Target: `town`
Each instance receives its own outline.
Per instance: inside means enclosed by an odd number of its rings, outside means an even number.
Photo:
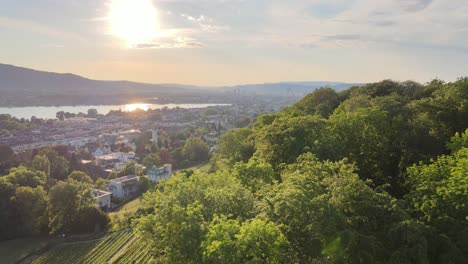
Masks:
[[[81,171],[90,176],[95,184],[92,192],[97,204],[104,212],[108,212],[140,195],[146,188],[141,186],[148,183],[153,185],[171,176],[173,171],[208,162],[212,154],[216,152],[216,143],[220,135],[229,129],[241,128],[248,125],[259,115],[277,111],[284,105],[283,101],[258,100],[253,103],[246,98],[245,103],[229,104],[191,109],[175,108],[171,109],[167,108],[144,111],[140,108],[130,112],[114,111],[104,114],[99,113],[94,109],[89,109],[87,113],[77,113],[58,112],[55,119],[38,119],[33,116],[30,120],[19,119],[6,115],[0,115],[0,146],[11,150],[9,161],[0,163],[0,173],[7,173],[9,168],[33,163],[36,157],[45,150],[55,152],[65,158],[69,171]],[[195,145],[194,150],[187,150],[187,142],[193,140]],[[66,177],[66,175],[50,175],[58,179]],[[15,121],[18,126],[11,126]]]

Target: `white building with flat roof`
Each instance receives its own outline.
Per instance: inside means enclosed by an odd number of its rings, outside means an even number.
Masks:
[[[124,176],[119,178],[113,179],[109,181],[109,190],[112,194],[113,197],[116,197],[125,199],[133,197],[139,193],[140,189],[139,180],[139,176],[131,175],[127,176]]]
[[[97,189],[93,189],[92,192],[92,193],[96,198],[96,202],[99,207],[104,211],[109,211],[111,208],[111,193],[109,192]]]

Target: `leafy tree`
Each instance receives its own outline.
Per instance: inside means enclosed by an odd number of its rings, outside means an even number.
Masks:
[[[220,136],[218,144],[219,151],[221,155],[229,159],[231,164],[241,161],[246,162],[251,158],[255,150],[254,145],[254,140],[253,131],[249,128],[240,128],[242,129],[230,130],[227,132]]]
[[[270,126],[265,127],[257,133],[256,139],[256,151],[254,156],[260,160],[271,164],[276,171],[282,163],[289,164],[294,163],[297,157],[306,152],[311,152],[324,159],[333,157],[333,153],[336,148],[330,145],[331,141],[327,130],[327,121],[319,117],[309,116],[301,117],[284,117],[276,119]]]
[[[8,161],[13,157],[14,153],[11,147],[7,145],[0,145],[0,163],[3,163]]]
[[[98,111],[95,109],[88,109],[87,113],[87,117],[92,118],[96,118],[98,115]]]
[[[157,189],[146,193],[143,200],[143,209],[151,213],[140,218],[135,222],[137,230],[147,239],[151,242],[154,252],[162,261],[170,263],[201,263],[203,254],[201,244],[207,231],[207,226],[212,220],[215,214],[232,215],[241,219],[247,219],[253,216],[254,199],[252,194],[241,185],[239,181],[234,177],[220,173],[204,174],[187,171],[177,174],[159,184]]]
[[[153,166],[161,166],[162,164],[161,158],[160,157],[158,153],[152,153],[145,156],[142,161],[142,165],[143,165],[148,169]]]
[[[45,155],[36,155],[33,159],[31,163],[31,168],[38,171],[42,171],[45,175],[47,179],[50,177],[50,163],[48,159]]]
[[[340,103],[339,97],[335,90],[328,88],[320,88],[315,90],[311,93],[307,95],[298,102],[293,105],[289,110],[290,111],[295,112],[299,115],[318,115],[324,118],[328,118],[328,117]]]
[[[259,130],[264,127],[272,124],[278,116],[275,114],[265,114],[258,117],[253,125],[253,126],[255,130]]]
[[[140,168],[136,162],[132,161],[131,161],[127,163],[120,169],[120,171],[115,174],[115,176],[109,178],[116,178],[131,175],[138,175],[136,176],[142,175],[142,172]]]
[[[78,182],[73,180],[67,181],[60,181],[49,190],[49,200],[47,210],[49,217],[49,223],[50,233],[53,234],[64,232],[65,233],[71,233],[84,230],[94,231],[94,225],[90,227],[84,227],[79,223],[82,221],[82,213],[87,211],[91,208],[96,207],[95,200],[91,193],[92,187],[85,183]]]
[[[81,148],[75,153],[77,158],[77,159],[82,160],[92,160],[93,158],[93,156],[90,151],[86,148]]]
[[[69,163],[64,157],[59,155],[56,151],[50,148],[47,148],[42,150],[36,155],[45,156],[46,156],[49,161],[50,165],[50,178],[57,180],[64,180],[67,178],[68,174],[69,167]]]
[[[43,186],[45,183],[45,178],[46,180],[45,174],[41,171],[33,171],[24,166],[20,166],[20,167],[10,169],[10,174],[3,176],[15,186],[19,187],[20,186],[28,186],[34,188],[35,188],[39,186]]]
[[[203,222],[202,205],[196,202],[184,208],[177,204],[173,206],[170,212],[168,212],[171,220],[165,223],[158,221],[161,216],[151,217],[154,219],[148,218],[141,218],[139,221],[139,230],[145,234],[149,235],[154,249],[158,258],[165,263],[201,263],[201,258],[200,245],[205,231],[205,227]]]
[[[150,189],[151,185],[151,184],[148,178],[146,177],[140,177],[139,186],[140,184],[140,192],[143,193],[144,193]]]
[[[46,210],[47,204],[46,193],[42,187],[35,188],[27,187],[17,187],[15,193],[15,195],[12,199],[12,205],[17,213],[17,220],[16,224],[19,230],[16,231],[18,235],[36,235],[47,229],[47,219]]]
[[[446,83],[436,80],[424,85],[411,82],[396,82],[389,80],[351,88],[338,94],[331,89],[320,89],[279,113],[259,117],[251,129],[247,128],[231,131],[220,137],[218,147],[222,156],[233,165],[225,171],[215,167],[216,158],[212,159],[214,173],[209,174],[187,170],[179,173],[145,194],[143,201],[143,215],[134,222],[135,227],[152,246],[155,256],[164,263],[432,263],[466,263],[468,259],[467,195],[468,155],[467,132],[468,122],[468,77],[452,83]],[[199,155],[187,150],[191,143],[189,138],[182,150],[175,136],[170,145],[177,147],[170,155],[179,166],[192,164]],[[177,134],[182,140],[202,131],[190,129]]]
[[[234,122],[234,126],[237,128],[242,128],[247,126],[251,123],[251,119],[250,118],[246,116],[244,116],[237,118]]]
[[[64,111],[60,111],[56,113],[56,118],[61,121],[64,121],[65,115]]]
[[[420,220],[434,227],[437,231],[446,235],[455,243],[457,247],[463,251],[466,259],[468,259],[468,239],[465,238],[468,233],[468,225],[466,217],[468,216],[468,148],[462,147],[449,156],[443,155],[429,164],[422,164],[416,165],[408,169],[407,183],[410,189],[410,193],[405,197],[410,203],[414,211],[415,216]],[[454,137],[453,146],[457,146],[461,137]]]
[[[99,189],[104,190],[107,184],[108,184],[108,180],[102,178],[98,178],[95,183],[95,188]]]
[[[89,175],[84,172],[80,171],[73,171],[68,177],[69,180],[73,180],[82,183],[91,184],[89,185],[93,184],[93,180]]]
[[[453,152],[455,152],[463,148],[468,148],[468,129],[463,133],[461,134],[457,132],[454,137],[452,137],[450,141],[447,145],[448,149],[449,149]]]
[[[254,219],[254,220],[243,223],[237,236],[237,237],[242,258],[240,263],[284,263],[286,259],[286,255],[288,242],[277,226],[271,222],[259,219]]]
[[[0,177],[0,240],[10,239],[15,237],[14,231],[16,228],[17,224],[13,221],[11,216],[14,208],[11,203],[11,199],[15,194],[15,186],[5,177]]]
[[[367,109],[363,108],[353,112],[342,112],[334,114],[330,118],[331,133],[337,136],[337,140],[340,144],[340,158],[346,157],[351,161],[356,163],[359,169],[359,173],[362,179],[372,179],[376,185],[388,184],[390,181],[389,177],[393,175],[395,171],[390,171],[386,170],[390,165],[388,163],[392,161],[387,154],[390,153],[391,138],[387,136],[385,132],[391,125],[386,112],[376,108]],[[398,173],[398,167],[394,168]]]
[[[159,152],[158,152],[161,163],[162,164],[172,164],[174,162],[171,154],[167,148],[163,148],[162,150],[161,148]]]
[[[235,220],[229,220],[224,216],[219,217],[215,216],[214,220],[210,223],[206,237],[202,244],[203,251],[203,259],[204,263],[284,263],[287,249],[287,240],[276,225],[274,223],[258,219],[241,223]]]
[[[213,220],[210,224],[205,238],[201,246],[203,250],[203,263],[241,263],[241,254],[236,236],[239,234],[241,226],[238,220],[230,219],[223,215],[219,216],[214,216]]]
[[[256,192],[267,184],[271,184],[275,182],[275,173],[271,165],[266,163],[259,163],[252,158],[248,163],[239,163],[235,164],[232,170],[232,175],[240,179],[241,183],[246,187],[253,192]]]
[[[265,212],[278,226],[284,226],[285,234],[291,245],[293,253],[290,257],[301,263],[309,263],[326,255],[335,262],[354,263],[372,263],[381,262],[396,254],[415,254],[411,251],[401,252],[401,244],[412,244],[401,234],[395,235],[395,228],[409,219],[403,210],[397,206],[396,200],[386,193],[373,190],[363,182],[359,178],[354,172],[354,166],[345,161],[335,162],[321,162],[311,154],[305,154],[298,159],[297,164],[290,165],[283,174],[283,182],[271,189],[265,197],[264,206]],[[419,237],[411,241],[420,241],[414,250],[422,249],[419,253],[422,257],[416,263],[425,263],[429,260],[427,241],[423,230],[418,233]],[[390,243],[386,237],[393,231],[395,240]],[[413,226],[417,229],[423,227]]]
[[[208,160],[209,158],[209,149],[207,145],[202,139],[194,137],[190,137],[185,141],[184,146],[182,150],[183,155],[189,160],[193,162],[203,162]]]

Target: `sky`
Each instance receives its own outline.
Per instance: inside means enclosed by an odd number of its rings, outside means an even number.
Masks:
[[[371,82],[387,79],[400,81],[412,80],[424,83],[436,78],[451,82],[468,74],[468,0],[200,0],[0,0],[0,63],[56,72],[68,72],[99,80],[127,80],[152,83],[174,83],[212,86],[289,81],[320,81]]]

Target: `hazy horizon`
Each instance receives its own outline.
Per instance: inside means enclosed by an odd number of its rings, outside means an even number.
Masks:
[[[462,0],[451,1],[449,5],[447,0],[384,0],[380,1],[360,0],[347,1],[341,0],[326,1],[322,0],[272,1],[211,0],[201,1],[179,0],[127,0],[83,1],[27,0],[23,1],[5,1],[0,8],[0,31],[4,40],[0,44],[2,62],[24,67],[53,72],[67,72],[98,80],[125,80],[149,83],[172,83],[205,86],[219,86],[258,83],[291,82],[313,80],[364,83],[388,79],[401,81],[412,80],[424,83],[434,78],[450,81],[465,75],[464,69],[468,68],[467,38],[468,16],[468,4]]]

